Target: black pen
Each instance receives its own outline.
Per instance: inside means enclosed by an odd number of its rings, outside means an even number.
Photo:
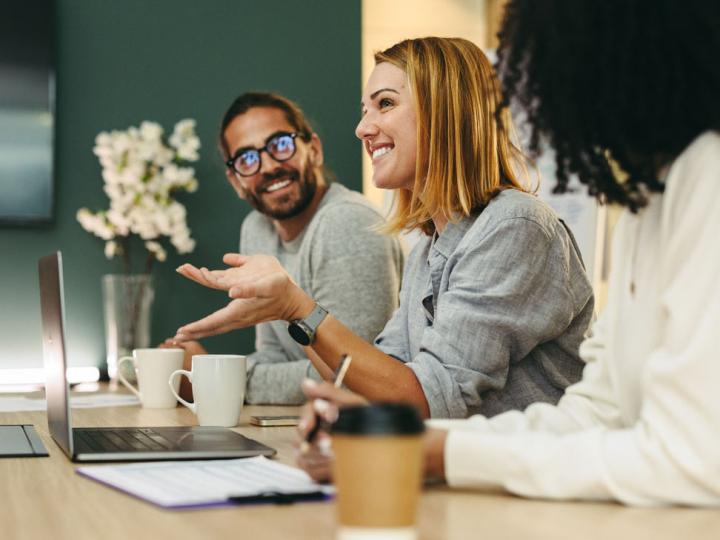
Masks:
[[[283,505],[298,502],[325,500],[330,497],[324,491],[316,491],[289,493],[269,491],[250,495],[227,496],[227,501],[235,504],[256,503],[270,503]]]
[[[308,433],[300,448],[300,452],[304,454],[309,450],[311,444],[321,428],[326,424],[322,419],[319,414],[315,413],[315,425]],[[333,385],[339,389],[347,372],[352,359],[351,355],[344,355],[335,373]]]

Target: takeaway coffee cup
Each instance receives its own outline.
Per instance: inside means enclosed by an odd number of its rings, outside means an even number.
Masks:
[[[122,357],[118,363],[118,380],[139,398],[143,407],[148,408],[176,408],[177,402],[167,383],[169,374],[182,367],[184,351],[180,349],[145,348],[133,350],[133,356]],[[121,365],[125,362],[132,362],[135,370],[138,387],[133,386],[122,374]]]
[[[246,381],[246,357],[239,355],[228,355],[207,354],[192,356],[192,371],[180,370],[174,371],[166,381],[178,401],[197,415],[199,426],[211,426],[232,427],[237,426],[244,400]],[[177,383],[181,375],[186,375],[192,384],[194,402],[190,403],[181,398],[177,392]]]
[[[416,410],[408,405],[392,403],[381,403],[372,405],[346,408],[340,411],[338,419],[331,429],[332,443],[334,455],[333,473],[337,489],[337,500],[339,524],[337,540],[345,540],[378,538],[397,540],[415,540],[417,536],[415,522],[422,475],[423,441],[424,425]]]

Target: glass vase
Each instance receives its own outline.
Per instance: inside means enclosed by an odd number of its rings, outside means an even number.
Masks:
[[[109,274],[102,277],[106,344],[106,355],[109,378],[116,378],[119,358],[132,354],[133,349],[150,347],[150,335],[151,311],[154,295],[150,274]],[[123,365],[123,376],[132,381],[136,380],[132,363],[128,362]]]

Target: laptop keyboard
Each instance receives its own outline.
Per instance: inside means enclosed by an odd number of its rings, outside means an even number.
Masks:
[[[173,446],[169,441],[151,429],[145,428],[109,430],[74,430],[75,437],[91,449],[98,452],[127,452],[172,450]]]

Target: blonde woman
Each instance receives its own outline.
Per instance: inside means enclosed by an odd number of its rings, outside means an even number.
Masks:
[[[354,358],[344,383],[364,399],[412,402],[425,417],[465,417],[476,412],[490,416],[539,401],[556,403],[565,387],[581,378],[582,365],[577,352],[593,313],[593,295],[573,237],[551,209],[525,190],[526,181],[515,174],[523,155],[510,143],[508,114],[496,115],[502,97],[490,63],[475,45],[463,39],[427,38],[404,41],[375,56],[376,64],[362,96],[363,116],[355,132],[372,159],[374,185],[397,192],[397,205],[387,231],[418,230],[425,234],[410,255],[404,273],[399,308],[372,345],[358,337],[297,286],[274,257],[226,255],[227,270],[210,271],[183,265],[178,272],[206,286],[228,290],[232,300],[224,309],[178,330],[177,340],[195,339],[271,320],[284,320],[322,374],[329,377],[345,353]]]

